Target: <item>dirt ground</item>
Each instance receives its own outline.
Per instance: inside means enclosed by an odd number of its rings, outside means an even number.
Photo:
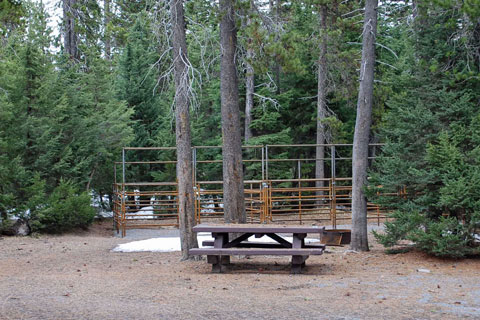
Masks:
[[[441,260],[416,252],[388,254],[372,239],[372,250],[367,253],[353,253],[342,247],[329,247],[328,252],[321,256],[313,256],[308,259],[306,273],[301,275],[289,275],[288,257],[254,257],[250,259],[233,258],[231,270],[224,274],[210,274],[210,267],[205,260],[180,262],[180,253],[115,253],[110,251],[117,245],[131,240],[112,237],[111,222],[103,222],[92,227],[89,231],[60,236],[20,237],[3,237],[0,241],[0,319],[242,319],[480,319],[480,259],[452,260]],[[427,268],[430,273],[416,271]]]

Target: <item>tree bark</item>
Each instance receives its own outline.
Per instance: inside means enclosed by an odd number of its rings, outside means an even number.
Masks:
[[[182,253],[182,259],[185,260],[190,258],[188,250],[199,246],[193,228],[195,224],[194,209],[193,175],[191,141],[188,89],[190,85],[187,62],[188,61],[185,31],[185,25],[183,4],[183,0],[170,0],[171,20],[173,35],[172,40],[173,48],[174,74],[176,91],[175,92],[176,143],[177,147],[177,170],[178,192],[178,207],[180,236]]]
[[[107,31],[107,29],[111,19],[111,13],[110,4],[111,0],[104,0],[104,36],[105,56],[107,60],[111,60],[111,39],[109,31]]]
[[[280,69],[280,65],[279,58],[277,54],[275,54],[275,58],[274,71],[276,85],[277,91],[276,89],[276,94],[280,94],[281,93],[280,74],[281,70]],[[275,36],[275,42],[279,42],[279,34],[280,14],[281,0],[276,0],[275,17],[275,27],[276,31]]]
[[[63,0],[62,4],[63,8],[63,28],[64,44],[65,52],[73,59],[78,59],[78,39],[75,28],[76,10],[76,0]]]
[[[326,59],[328,35],[326,18],[327,20],[327,9],[326,5],[320,5],[320,25],[321,37],[318,67],[317,108],[317,115],[316,156],[315,179],[321,179],[325,178],[324,166],[325,148],[326,147],[317,145],[325,143],[325,126],[323,122],[326,117],[326,108],[327,102],[326,98],[327,90],[326,84],[327,76],[327,63]],[[324,188],[324,180],[317,181],[315,182],[316,188]],[[320,191],[316,193],[318,197],[324,193]]]
[[[254,51],[252,45],[252,40],[250,37],[248,40],[246,58],[246,94],[245,117],[245,125],[244,138],[246,145],[252,136],[252,131],[250,127],[252,120],[252,112],[254,105],[253,99],[254,91],[254,69],[251,63],[253,59],[254,55]],[[251,25],[251,19],[250,16],[247,20],[247,26]]]
[[[246,62],[246,95],[245,118],[245,130],[244,134],[245,138],[245,144],[254,136],[250,127],[252,120],[252,113],[254,106],[253,98],[254,90],[254,70],[252,65],[248,62]],[[252,51],[254,50],[249,48],[247,51],[247,59],[252,56],[251,50]]]
[[[374,77],[375,49],[375,44],[377,25],[377,12],[378,0],[366,0],[364,22],[362,46],[362,57],[360,69],[360,81],[357,105],[357,109],[356,122],[354,135],[352,169],[353,173],[352,190],[352,237],[351,246],[353,250],[362,251],[369,251],[367,228],[367,204],[364,189],[367,183],[368,153],[368,147],[372,114],[373,91]]]
[[[221,16],[220,27],[220,43],[222,52],[220,77],[221,79],[221,105],[223,146],[222,150],[223,156],[224,212],[225,223],[242,223],[246,221],[244,197],[244,189],[242,159],[241,136],[239,109],[238,82],[237,77],[235,61],[237,38],[237,33],[235,22],[233,0],[220,0],[220,12]]]

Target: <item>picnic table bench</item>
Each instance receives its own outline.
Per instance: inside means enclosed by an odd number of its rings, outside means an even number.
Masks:
[[[305,266],[305,262],[309,255],[322,255],[326,246],[322,244],[315,245],[309,244],[305,244],[305,239],[308,233],[320,234],[324,231],[324,227],[310,226],[265,225],[261,224],[241,224],[213,225],[201,224],[193,227],[193,232],[210,232],[215,241],[204,241],[202,244],[209,247],[189,249],[190,255],[206,255],[208,263],[212,264],[212,272],[218,273],[222,272],[229,263],[231,255],[243,255],[247,256],[256,255],[269,255],[292,256],[292,260],[291,273],[300,273]],[[251,242],[247,241],[252,235],[259,239],[263,236],[267,236],[276,242]],[[293,242],[289,242],[279,234],[291,234]]]

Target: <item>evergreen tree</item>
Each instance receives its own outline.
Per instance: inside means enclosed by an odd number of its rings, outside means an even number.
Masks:
[[[111,173],[111,163],[114,154],[118,154],[122,146],[130,142],[132,134],[130,118],[132,111],[125,104],[114,97],[112,78],[104,61],[95,52],[83,51],[88,55],[88,67],[72,64],[67,56],[61,54],[55,55],[48,51],[53,42],[46,21],[47,17],[42,6],[28,3],[26,7],[29,11],[26,32],[20,30],[8,38],[8,44],[0,53],[5,63],[1,64],[0,86],[3,90],[0,100],[0,115],[7,125],[0,132],[0,147],[2,151],[0,159],[1,174],[5,177],[6,184],[2,186],[2,205],[0,209],[4,218],[7,211],[30,219],[35,230],[54,232],[78,226],[86,226],[91,222],[90,195],[84,191],[94,188],[101,192],[110,189],[109,182],[96,180],[96,175],[107,170]],[[59,201],[72,204],[59,216],[55,216],[61,210]],[[112,113],[120,116],[112,117]]]
[[[165,125],[169,126],[168,122],[161,122],[171,105],[166,105],[165,101],[159,93],[161,87],[166,85],[158,82],[163,67],[156,64],[160,57],[159,50],[155,45],[156,41],[153,35],[150,19],[145,13],[141,13],[136,16],[135,22],[129,31],[126,46],[120,56],[118,66],[118,74],[116,84],[117,97],[127,102],[128,106],[134,110],[132,117],[135,138],[130,145],[137,147],[152,147],[157,144],[158,134],[161,129],[165,129]],[[137,181],[151,181],[150,165],[138,166],[139,171],[133,172]],[[129,161],[150,160],[156,160],[156,152],[145,152],[141,154],[137,152],[127,155]],[[163,140],[172,141],[172,139],[162,138]],[[175,137],[170,129],[170,136]]]
[[[477,16],[465,16],[466,8],[445,2],[442,6],[424,3],[420,13],[431,18],[417,16],[423,23],[412,33],[407,27],[397,45],[404,55],[395,65],[399,71],[390,73],[389,79],[393,85],[391,98],[386,101],[389,110],[384,119],[382,134],[387,143],[383,155],[372,174],[370,190],[372,198],[378,191],[377,202],[394,210],[394,221],[386,223],[386,234],[375,234],[383,245],[392,246],[402,239],[412,240],[420,250],[439,256],[460,257],[477,252],[473,238],[480,225],[478,189],[480,172],[478,152],[479,123],[480,115],[478,108],[480,85],[478,78],[479,62],[471,59],[476,53],[471,46],[454,46],[452,42],[465,43],[474,43]],[[396,193],[404,189],[407,193],[400,197],[380,196],[384,194]],[[457,40],[452,34],[462,35]]]
[[[173,55],[175,79],[175,107],[176,129],[177,161],[178,197],[180,235],[182,251],[182,259],[190,259],[189,249],[194,248],[198,248],[197,238],[193,230],[195,223],[194,200],[194,194],[192,177],[193,171],[191,141],[189,89],[191,85],[189,77],[189,70],[185,26],[183,1],[175,0],[171,0],[170,5],[171,22],[173,27],[172,36]]]
[[[223,179],[224,211],[225,222],[230,223],[234,222],[241,223],[246,222],[246,218],[244,196],[244,182],[242,156],[242,145],[240,127],[238,82],[235,58],[237,46],[237,29],[235,19],[235,9],[233,0],[221,0],[219,8],[221,17],[220,24],[220,41],[222,49],[220,74],[221,82],[220,90],[221,94],[222,133]]]
[[[2,42],[2,44],[5,44],[5,40],[19,27],[23,26],[24,24],[22,17],[25,15],[25,7],[21,1],[13,0],[0,0],[0,39]]]

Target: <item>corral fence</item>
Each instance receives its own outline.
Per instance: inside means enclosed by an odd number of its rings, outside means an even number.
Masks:
[[[351,163],[351,144],[327,144],[321,145],[282,145],[244,146],[244,193],[247,222],[264,223],[302,223],[306,222],[330,224],[335,230],[338,222],[347,223],[351,220],[351,200],[352,180],[350,171]],[[157,181],[137,182],[134,168],[140,166],[148,166],[150,170],[163,176],[175,177],[175,172],[166,173],[175,169],[175,147],[142,148],[127,147],[122,150],[122,162],[115,162],[114,202],[114,223],[117,231],[125,235],[127,229],[138,228],[154,228],[166,226],[178,226],[177,181]],[[197,223],[210,219],[223,219],[223,194],[221,146],[194,146],[192,150],[193,177],[195,200],[195,216]],[[163,160],[128,161],[128,152],[155,151]],[[368,202],[368,219],[375,219],[378,223],[386,217],[386,210]],[[325,179],[313,179],[315,164],[321,160],[325,168]],[[318,146],[324,147],[326,156],[318,159],[311,155]],[[374,160],[381,144],[371,144],[370,161]],[[400,190],[393,195],[401,196],[406,190]],[[171,157],[165,158],[165,153]]]

